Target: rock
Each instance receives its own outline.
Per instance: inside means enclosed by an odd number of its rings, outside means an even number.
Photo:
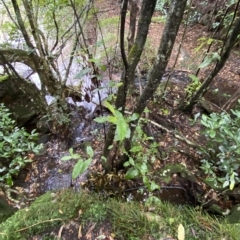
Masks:
[[[233,207],[231,210],[231,214],[226,216],[226,217],[230,223],[240,223],[240,204],[238,204],[234,206]]]
[[[14,118],[17,122],[19,126],[23,126],[26,123],[33,119],[37,114],[37,112],[35,108],[33,103],[31,101],[18,86],[14,85],[11,79],[5,79],[4,81],[0,81],[0,103],[4,103],[5,106],[10,110],[13,115]]]
[[[39,132],[40,132],[46,135],[46,133],[50,133],[52,128],[52,122],[50,121],[49,120],[48,116],[44,116],[42,117],[38,120],[36,125]]]

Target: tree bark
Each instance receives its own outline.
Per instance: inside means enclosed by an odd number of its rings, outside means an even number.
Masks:
[[[139,9],[138,5],[137,0],[130,0],[129,4],[130,6],[130,17],[129,30],[127,38],[128,42],[128,51],[130,52],[131,49],[133,45],[134,41],[134,40],[136,29],[137,16]]]
[[[238,18],[238,19],[234,25],[232,32],[223,48],[222,55],[221,53],[220,59],[216,64],[214,69],[212,71],[204,81],[201,86],[192,96],[189,101],[189,102],[182,106],[181,105],[181,109],[187,111],[191,111],[194,105],[204,94],[207,90],[207,88],[211,82],[221,69],[222,69],[226,62],[230,54],[232,48],[233,48],[238,36],[240,33],[240,18]]]
[[[133,112],[141,115],[145,108],[148,101],[153,95],[161,81],[162,77],[164,73],[170,57],[173,47],[183,15],[187,0],[180,1],[178,0],[173,0],[171,6],[162,37],[161,41],[156,58],[151,71],[150,72],[148,81],[147,85],[142,94]],[[134,128],[132,128],[132,135],[134,132]]]
[[[156,0],[143,0],[140,13],[140,17],[138,22],[138,26],[137,33],[134,43],[129,53],[126,61],[127,65],[127,68],[125,63],[125,70],[122,74],[121,81],[123,83],[118,89],[116,101],[115,105],[116,109],[121,108],[121,112],[124,114],[126,99],[128,88],[131,83],[133,84],[134,79],[134,75],[136,67],[140,59],[146,41],[150,23],[151,23],[151,19],[155,8]],[[110,170],[112,166],[110,156],[110,152],[109,147],[113,142],[115,131],[115,125],[111,125],[108,131],[106,141],[104,147],[103,156],[108,160],[102,163],[106,171]]]
[[[152,97],[160,83],[168,63],[174,44],[177,35],[183,16],[187,1],[187,0],[180,1],[178,0],[172,0],[171,6],[162,37],[156,58],[151,71],[150,72],[148,81],[147,85],[139,99],[134,109],[134,113],[138,113],[139,117],[134,123],[130,125],[131,135],[130,139],[125,139],[124,146],[127,153],[131,148],[131,140],[134,134],[137,124],[137,123],[147,104],[148,100]],[[119,162],[119,166],[122,166],[126,160],[126,156],[123,156]]]

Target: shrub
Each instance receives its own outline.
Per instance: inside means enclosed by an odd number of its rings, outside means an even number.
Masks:
[[[32,152],[37,153],[40,149],[42,145],[37,145],[36,142],[38,135],[34,129],[30,134],[23,128],[17,128],[15,120],[11,119],[11,114],[7,108],[2,104],[0,106],[0,182],[5,182],[9,185],[13,185],[12,177],[18,174],[21,168],[25,166],[26,163],[32,160],[28,158],[27,153]]]
[[[238,173],[240,164],[240,111],[231,110],[233,116],[227,113],[223,112],[221,114],[213,113],[209,117],[205,115],[202,116],[201,122],[206,128],[204,132],[207,139],[206,145],[208,149],[209,153],[209,158],[202,160],[202,168],[209,177],[210,178],[205,179],[213,182],[216,187],[219,183],[223,184],[222,187],[224,188],[228,186],[232,190],[239,181]]]

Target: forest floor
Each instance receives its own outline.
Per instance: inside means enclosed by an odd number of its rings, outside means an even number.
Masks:
[[[177,109],[177,104],[185,95],[187,80],[171,84],[166,88],[165,99],[163,102],[161,90],[155,94],[153,101],[149,103],[148,107],[150,111],[149,118],[152,122],[157,123],[159,126],[149,124],[146,131],[153,136],[159,145],[159,150],[160,154],[156,160],[154,166],[154,171],[158,172],[169,164],[180,164],[186,167],[194,176],[199,167],[201,158],[193,147],[186,143],[190,141],[198,145],[204,145],[205,138],[201,136],[202,127],[198,124],[192,125],[195,113],[204,112],[201,107],[197,106],[192,113],[185,114]],[[174,72],[176,72],[177,76],[182,75],[187,79],[189,74],[195,74],[203,58],[207,46],[205,46],[196,53],[196,49],[200,43],[198,39],[211,36],[212,32],[208,32],[204,26],[196,24],[188,27],[183,41],[181,40],[185,29],[181,26],[168,66],[168,70],[174,66]],[[167,183],[161,182],[159,183],[163,188],[169,186],[175,186],[175,190],[180,189],[173,197],[183,199],[184,202],[194,205],[199,205],[199,200],[196,196],[200,194],[202,197],[207,194],[202,205],[210,200],[219,205],[222,211],[232,207],[234,203],[231,201],[225,201],[225,196],[218,196],[218,193],[210,190],[203,181],[204,175],[202,171],[202,176],[188,177],[186,180],[186,173],[184,177],[180,174],[179,169],[171,175],[171,181]],[[239,49],[235,48],[232,52],[225,66],[214,80],[211,90],[206,94],[205,98],[220,107],[240,86],[240,58]],[[86,237],[72,238],[71,234],[78,237],[81,226],[75,226],[74,224],[62,231],[61,228],[54,232],[53,236],[61,236],[62,239],[95,239],[118,239],[111,235],[112,227],[108,220],[100,222],[96,228],[93,221],[85,225],[82,230]],[[156,13],[151,24],[145,51],[143,56],[144,60],[140,65],[145,70],[150,68],[159,45],[164,26],[164,22],[159,17],[159,13]],[[111,1],[100,0],[96,2],[100,8],[98,15],[99,19],[114,17],[118,17],[120,12],[118,1],[113,0]],[[106,180],[100,173],[100,177],[93,177],[90,185],[95,182],[101,180],[109,183],[104,185],[108,187],[113,183],[108,179],[111,178],[116,182],[112,185],[116,188],[122,184],[122,177],[117,177],[113,175],[108,175]],[[95,152],[101,152],[103,148],[103,139],[95,139],[92,145]],[[210,68],[200,71],[199,78],[204,79],[212,68]],[[91,167],[91,171],[101,172],[101,165],[96,164]],[[116,25],[107,29],[116,37]],[[120,72],[115,72],[112,76],[114,80],[119,80]],[[130,112],[133,107],[133,102],[130,98],[127,107]],[[141,180],[138,183],[128,184],[128,188],[135,187],[141,185]],[[96,212],[102,209],[97,205],[96,209],[92,208],[94,212],[89,214],[98,215]],[[175,233],[175,237],[166,234],[166,239],[177,239]],[[176,131],[184,140],[176,140]],[[219,89],[218,94],[214,95],[213,93],[215,89]],[[194,230],[191,232],[189,236],[194,237]],[[41,236],[36,236],[32,239],[41,239]],[[162,127],[169,129],[169,132],[165,132]],[[146,235],[144,239],[154,239]],[[89,210],[94,205],[88,204]],[[190,198],[185,198],[185,194],[191,196]],[[179,56],[177,62],[175,62],[179,51]],[[48,173],[48,168],[43,170]],[[177,199],[172,199],[175,204]],[[128,24],[125,31],[128,32]],[[81,214],[79,209],[79,219]],[[111,44],[115,45],[116,41]],[[217,48],[216,44],[213,48]],[[36,174],[40,174],[37,170]],[[210,223],[207,227],[210,228]],[[103,76],[107,78],[110,76]]]

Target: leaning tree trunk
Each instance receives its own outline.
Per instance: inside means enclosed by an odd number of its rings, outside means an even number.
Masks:
[[[220,59],[216,64],[214,69],[212,71],[204,81],[199,89],[194,93],[190,99],[185,105],[181,106],[181,109],[187,111],[191,111],[194,105],[201,97],[206,92],[209,85],[212,81],[213,79],[223,67],[225,64],[235,43],[236,43],[237,38],[240,33],[240,18],[238,18],[238,19],[235,23],[232,31],[226,42],[225,46],[224,46],[221,54]]]

